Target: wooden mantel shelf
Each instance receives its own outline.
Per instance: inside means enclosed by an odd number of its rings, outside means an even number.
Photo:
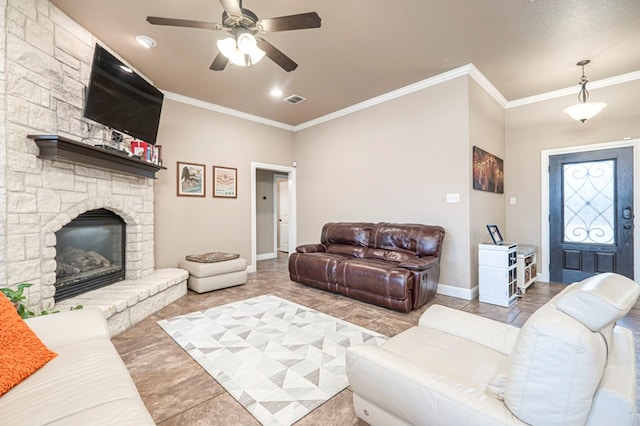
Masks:
[[[28,135],[28,138],[33,139],[39,148],[39,153],[38,158],[74,163],[80,163],[142,177],[151,178],[155,179],[156,172],[167,168],[138,159],[119,152],[95,147],[91,145],[71,140],[62,136],[54,135]]]

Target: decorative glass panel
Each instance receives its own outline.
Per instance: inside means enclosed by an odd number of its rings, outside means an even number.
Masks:
[[[563,167],[564,221],[564,242],[570,242],[594,244],[614,244],[614,172],[615,164],[614,160],[601,161],[566,164]]]

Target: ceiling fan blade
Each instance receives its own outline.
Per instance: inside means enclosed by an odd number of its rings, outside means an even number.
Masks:
[[[154,25],[159,25],[172,26],[193,28],[197,28],[213,30],[219,30],[223,29],[222,25],[216,23],[199,21],[169,18],[158,17],[148,16],[147,19],[148,22]]]
[[[213,62],[210,67],[211,70],[216,71],[220,71],[224,70],[229,61],[227,57],[226,57],[221,53],[219,52],[215,58]]]
[[[286,71],[289,72],[295,70],[299,65],[267,41],[261,38],[256,38],[257,44],[258,47],[265,52],[266,56]]]
[[[242,12],[241,7],[238,0],[220,0],[221,3],[224,9],[227,13],[228,15],[233,16],[242,16]]]
[[[319,28],[321,25],[321,19],[316,12],[310,12],[306,13],[273,18],[270,18],[261,20],[257,23],[262,32],[271,32],[295,30],[313,28]]]

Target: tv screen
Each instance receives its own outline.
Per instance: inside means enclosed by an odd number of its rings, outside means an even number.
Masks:
[[[83,116],[113,129],[149,143],[155,144],[163,100],[163,94],[143,78],[137,74],[101,46],[96,43],[89,84],[87,88]]]

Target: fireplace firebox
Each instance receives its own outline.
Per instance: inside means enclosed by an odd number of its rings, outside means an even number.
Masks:
[[[97,209],[83,213],[59,230],[56,234],[56,291],[54,297],[54,301],[60,301],[125,279],[126,224],[121,217],[107,209]]]

